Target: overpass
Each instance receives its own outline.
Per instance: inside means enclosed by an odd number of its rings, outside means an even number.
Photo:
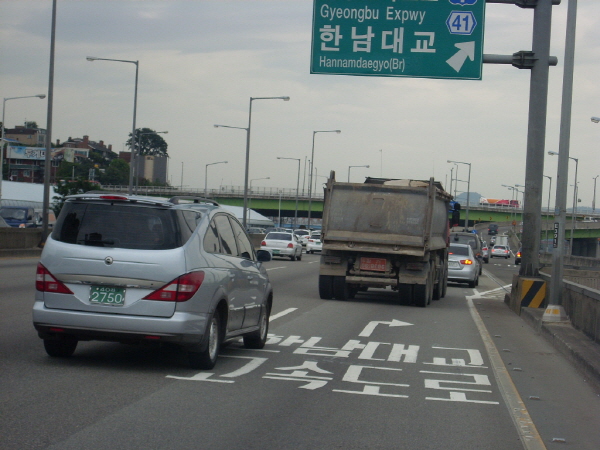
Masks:
[[[291,188],[259,187],[252,187],[249,191],[248,207],[254,210],[278,223],[281,215],[281,226],[292,226],[296,209],[296,190]],[[522,209],[507,206],[483,205],[476,205],[469,208],[469,225],[473,226],[479,223],[494,222],[499,223],[514,224],[516,233],[520,233],[522,220]],[[580,222],[584,215],[577,215],[574,236],[573,255],[592,257],[600,257],[600,222]],[[243,186],[232,186],[224,185],[216,189],[208,189],[206,195],[210,198],[222,204],[236,206],[243,206]],[[139,186],[138,194],[143,195],[158,196],[167,198],[178,195],[205,196],[204,189],[197,189],[173,187]],[[323,192],[314,192],[311,204],[311,224],[319,226],[323,210]],[[298,198],[298,225],[307,224],[309,201],[307,192],[300,192]],[[554,216],[552,212],[542,211],[542,239],[552,239]],[[128,186],[102,186],[103,190],[126,193]],[[567,215],[565,237],[568,241],[571,237],[571,226],[572,216]],[[465,207],[461,211],[461,220],[465,221]]]

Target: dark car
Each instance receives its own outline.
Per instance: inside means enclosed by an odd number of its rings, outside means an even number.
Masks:
[[[517,265],[519,265],[521,262],[521,254],[522,250],[520,247],[518,251],[515,255],[515,260],[514,264]]]
[[[479,262],[479,274],[481,274],[484,261],[483,256],[482,246],[482,242],[480,238],[477,234],[468,232],[450,232],[450,244],[468,244],[472,247],[475,257]]]
[[[490,224],[488,227],[488,232],[487,230],[488,235],[497,235],[498,233],[498,225],[496,224]]]

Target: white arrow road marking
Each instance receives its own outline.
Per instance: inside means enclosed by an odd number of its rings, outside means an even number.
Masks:
[[[391,327],[406,326],[410,326],[414,324],[412,324],[394,319],[391,321],[371,321],[362,331],[358,336],[365,337],[370,337],[377,325],[382,324],[386,324]]]
[[[475,41],[459,43],[454,45],[460,50],[457,53],[447,60],[447,63],[457,72],[459,72],[465,62],[467,57],[472,61],[474,60],[475,52]]]

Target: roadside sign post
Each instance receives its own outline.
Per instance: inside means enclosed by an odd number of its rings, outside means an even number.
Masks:
[[[311,70],[312,74],[407,77],[480,80],[482,71],[485,0],[445,0],[441,1],[387,0],[314,0]]]

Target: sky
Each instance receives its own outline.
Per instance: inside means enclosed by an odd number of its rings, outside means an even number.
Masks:
[[[448,188],[453,160],[471,163],[471,191],[488,198],[511,198],[513,192],[501,185],[525,184],[525,174],[530,72],[507,65],[484,64],[482,80],[459,80],[395,77],[369,77],[310,74],[313,0],[226,1],[176,0],[153,1],[139,0],[58,0],[57,14],[52,141],[87,136],[122,152],[132,128],[135,64],[86,60],[86,56],[139,61],[138,101],[136,127],[164,131],[170,157],[169,178],[173,185],[204,189],[206,171],[208,187],[243,186],[246,143],[245,130],[214,128],[214,124],[247,128],[250,97],[290,96],[290,100],[253,100],[249,176],[254,187],[295,189],[299,163],[277,157],[300,159],[300,189],[305,185],[305,161],[311,158],[314,131],[340,129],[341,133],[316,133],[315,138],[315,177],[320,185],[331,170],[336,170],[336,179],[346,182],[350,166],[371,166],[351,168],[351,181],[362,182],[365,176],[420,179],[434,177]],[[570,155],[579,159],[578,173],[580,206],[591,206],[594,193],[594,177],[600,174],[600,124],[591,123],[590,116],[600,116],[600,1],[579,0],[578,8]],[[52,4],[51,0],[0,0],[0,97],[7,98],[48,93]],[[511,54],[520,50],[531,50],[533,11],[506,4],[486,4],[484,54]],[[550,69],[546,150],[558,151],[561,108],[565,31],[568,0],[553,8],[551,55],[558,57],[559,65]],[[7,128],[33,121],[46,128],[48,101],[31,98],[5,102]],[[545,155],[544,174],[552,178],[551,205],[554,199],[558,157]],[[467,165],[458,165],[458,180],[467,180]],[[542,204],[547,205],[549,182],[545,177]],[[571,163],[569,184],[573,184],[575,166]],[[574,191],[570,187],[567,195],[569,208]],[[460,182],[458,192],[466,190],[466,183]]]

